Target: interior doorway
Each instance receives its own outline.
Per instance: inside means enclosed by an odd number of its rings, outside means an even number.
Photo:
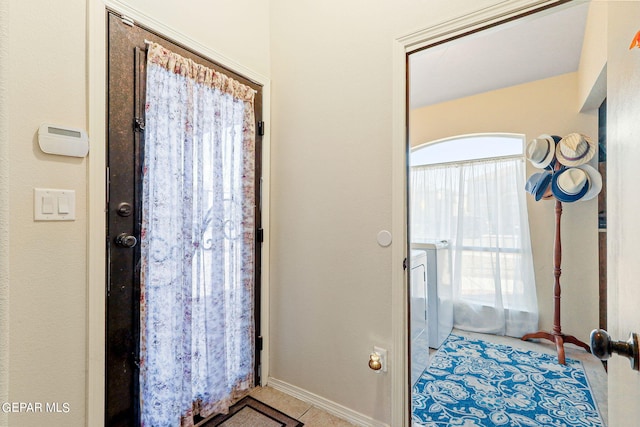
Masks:
[[[516,13],[512,15],[504,14],[509,17],[505,20],[498,18],[494,20],[489,19],[476,27],[470,21],[466,21],[466,29],[463,24],[458,27],[452,24],[449,32],[437,28],[428,34],[424,33],[412,37],[408,37],[405,44],[407,63],[411,62],[410,55],[424,49],[435,48],[443,48],[442,51],[447,49],[442,47],[449,42],[460,39],[473,39],[479,37],[478,33],[482,31],[494,32],[498,31],[497,26],[504,24],[508,27],[512,27],[518,23],[514,22],[519,18],[527,16],[533,18],[532,14],[543,11],[542,15],[551,13],[551,10],[545,11],[545,6],[541,9],[529,10],[524,13]],[[512,129],[499,128],[481,129],[478,128],[470,129],[466,126],[470,123],[476,124],[484,119],[482,115],[476,120],[474,117],[475,113],[470,112],[474,110],[467,110],[458,108],[451,111],[456,110],[459,114],[456,116],[450,116],[448,119],[441,116],[434,117],[434,121],[451,125],[452,127],[456,125],[462,128],[457,134],[469,134],[479,132],[512,131]],[[417,145],[422,143],[452,136],[453,134],[438,135],[429,139],[423,139],[419,141],[414,141],[416,134],[415,128],[411,128],[411,121],[415,119],[410,106],[411,100],[407,98],[407,119],[409,122],[407,129],[409,144],[405,153],[409,156],[411,145]],[[458,63],[459,69],[472,69],[478,72],[478,77],[481,72],[476,69],[475,65],[467,64],[464,62]],[[598,274],[597,259],[597,249],[598,245],[596,240],[594,247],[596,251],[596,260],[594,269],[596,278]],[[598,326],[598,317],[596,316],[593,322],[589,321],[591,328]],[[407,93],[411,93],[411,86],[409,80],[407,80]],[[598,133],[597,129],[589,133],[597,139]],[[557,9],[560,10],[575,6],[577,2],[572,5],[567,5]],[[595,293],[599,292],[597,280],[593,288]],[[546,299],[543,303],[547,304],[551,299],[551,295],[547,295]],[[435,86],[446,86],[443,82],[435,82]],[[522,98],[521,102],[525,104],[532,99]],[[539,122],[547,123],[552,123],[539,117]],[[598,299],[596,295],[596,310],[592,312],[597,313]],[[454,80],[454,87],[462,80]],[[459,98],[471,95],[458,94]],[[437,101],[444,103],[452,99]],[[530,132],[515,131],[518,133],[524,133],[529,134]],[[459,115],[466,110],[468,114]],[[407,234],[411,235],[411,226]],[[556,6],[557,3],[552,5],[548,4],[546,6]],[[487,27],[486,22],[492,22]],[[511,71],[508,65],[505,69]],[[441,61],[446,63],[446,58]],[[409,304],[411,304],[411,298],[409,298]],[[464,58],[463,54],[458,57]],[[565,131],[559,130],[560,134]],[[474,22],[481,22],[479,19]],[[549,124],[553,128],[555,125]],[[597,120],[595,123],[597,128]],[[412,289],[409,285],[408,289]],[[408,69],[411,66],[407,65]],[[555,129],[559,128],[556,125]],[[407,251],[411,250],[408,247]],[[599,306],[602,307],[602,302]],[[596,221],[594,216],[593,220]],[[463,86],[462,84],[457,86]],[[598,235],[596,230],[596,236]],[[605,303],[604,309],[606,309]],[[508,55],[503,56],[508,57]]]

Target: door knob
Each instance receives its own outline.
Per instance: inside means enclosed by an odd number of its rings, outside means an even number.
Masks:
[[[137,238],[134,236],[127,233],[120,233],[115,239],[115,243],[119,246],[129,248],[133,248],[137,243]]]
[[[381,371],[382,367],[381,359],[379,354],[374,352],[370,354],[369,366],[372,370],[377,371]]]
[[[591,339],[591,353],[601,360],[607,360],[614,353],[627,357],[630,361],[632,369],[637,371],[640,370],[640,359],[639,352],[638,337],[636,333],[631,333],[629,339],[626,341],[613,341],[607,331],[600,329],[596,329],[591,332],[590,341]]]

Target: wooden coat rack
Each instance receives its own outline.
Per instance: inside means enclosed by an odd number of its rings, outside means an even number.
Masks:
[[[561,287],[560,283],[562,250],[561,249],[561,226],[562,202],[556,199],[555,210],[556,217],[555,228],[554,265],[554,274],[555,278],[554,291],[554,323],[552,332],[541,331],[534,333],[523,335],[522,340],[538,339],[542,338],[555,343],[560,364],[566,364],[565,358],[564,343],[570,343],[581,347],[590,353],[590,347],[585,343],[570,335],[563,334],[561,328]]]

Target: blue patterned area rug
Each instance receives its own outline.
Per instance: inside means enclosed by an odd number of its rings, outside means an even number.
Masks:
[[[517,426],[536,427],[557,426],[604,427],[592,394],[581,362],[566,358],[567,365],[560,365],[555,355],[521,350],[505,345],[501,345],[451,334],[433,357],[432,362],[415,384],[412,395],[412,421],[414,427],[459,426],[464,427],[487,426]]]

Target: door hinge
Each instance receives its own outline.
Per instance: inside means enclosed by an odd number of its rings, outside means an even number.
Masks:
[[[134,130],[138,132],[143,132],[145,128],[145,122],[143,118],[137,117],[135,118],[134,119]]]
[[[257,231],[256,238],[259,243],[263,243],[264,241],[264,231],[262,228],[258,228]]]
[[[110,168],[106,166],[106,174],[105,179],[106,189],[105,187],[106,195],[106,199],[105,212],[108,212],[108,207],[110,199]]]
[[[263,338],[262,336],[258,336],[256,339],[256,347],[257,351],[262,351],[263,349]]]
[[[134,352],[131,353],[131,358],[132,362],[139,371],[140,368],[140,359],[138,355]]]
[[[265,132],[265,126],[264,121],[259,121],[257,122],[258,134],[260,136],[264,136]]]
[[[106,269],[107,297],[110,297],[111,287],[111,241],[107,231],[106,240]]]
[[[134,27],[135,25],[134,20],[124,15],[122,15],[121,18],[122,22],[127,25],[131,27]]]
[[[263,178],[261,175],[259,182],[259,211],[262,212],[262,205],[263,187]]]
[[[403,270],[405,270],[406,271],[408,267],[407,262],[407,258],[405,257],[403,261]]]

